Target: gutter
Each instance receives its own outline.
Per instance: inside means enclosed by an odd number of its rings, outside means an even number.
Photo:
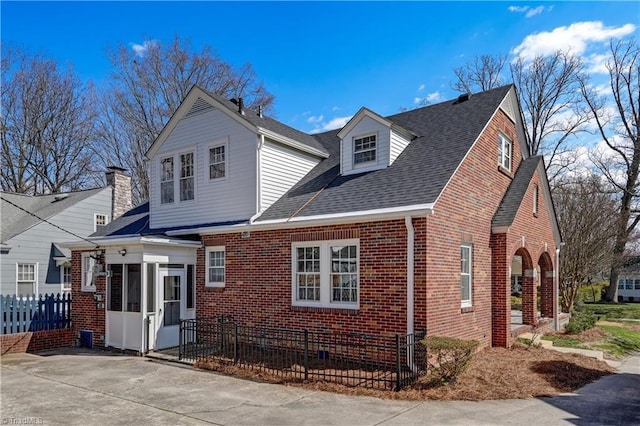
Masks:
[[[118,245],[126,245],[139,244],[167,246],[177,246],[200,247],[202,242],[184,240],[169,238],[130,236],[126,237],[108,237],[94,240],[92,244],[82,241],[62,242],[56,244],[69,249],[82,249],[89,248],[94,249]]]
[[[403,219],[406,215],[414,216],[424,216],[433,214],[434,203],[397,207],[331,214],[308,216],[301,216],[289,218],[259,221],[249,221],[245,223],[225,226],[212,226],[179,230],[167,231],[165,235],[172,236],[177,236],[193,234],[217,234],[233,232],[253,231],[331,225],[346,224],[357,222],[368,222],[395,219]],[[255,219],[255,214],[251,219]]]

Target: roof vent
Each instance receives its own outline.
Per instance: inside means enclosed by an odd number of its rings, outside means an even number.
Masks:
[[[458,96],[456,104],[457,103],[462,103],[469,100],[471,96],[471,93],[465,93]]]
[[[231,102],[235,104],[236,105],[238,105],[238,100],[235,98],[231,98],[230,101]]]
[[[54,198],[55,202],[57,202],[65,199],[70,195],[67,193],[63,193],[56,195]]]
[[[238,112],[243,115],[245,114],[244,110],[244,106],[243,99],[241,96],[238,100]]]
[[[261,118],[263,118],[263,107],[264,106],[260,105],[258,107],[258,116]]]

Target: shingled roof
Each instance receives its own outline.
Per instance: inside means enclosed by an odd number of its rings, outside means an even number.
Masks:
[[[386,117],[390,121],[417,135],[391,166],[385,169],[345,176],[341,176],[339,161],[340,142],[337,130],[315,135],[330,154],[329,158],[323,160],[313,170],[263,213],[256,222],[294,217],[344,213],[356,211],[398,207],[420,204],[434,203],[457,168],[490,119],[513,86],[508,85],[474,95],[465,101],[452,100]]]
[[[504,196],[498,209],[492,221],[492,227],[505,226],[510,226],[513,222],[522,203],[523,198],[526,194],[529,185],[538,166],[543,160],[543,156],[534,156],[526,159],[521,162],[508,189]]]
[[[77,203],[96,194],[106,188],[102,187],[93,189],[65,193],[65,195],[59,194],[54,194],[34,196],[22,194],[4,192],[0,193],[2,217],[0,229],[1,237],[3,243],[41,222],[38,218],[28,213],[29,212],[33,213],[43,219],[49,219]],[[14,206],[15,205],[20,206],[23,210]]]

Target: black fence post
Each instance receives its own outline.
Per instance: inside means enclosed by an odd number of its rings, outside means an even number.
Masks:
[[[234,344],[233,342],[234,348],[234,364],[238,363],[239,358],[238,349],[238,324],[234,322]]]
[[[399,334],[396,334],[396,387],[396,391],[400,391],[401,385],[401,373],[400,352],[400,338]]]
[[[185,323],[184,320],[180,320],[179,324],[179,360],[183,359],[184,352],[183,343],[183,339],[184,327]]]
[[[306,328],[304,331],[304,377],[306,382],[308,379],[308,372],[309,365],[308,349],[309,351],[308,344],[308,331]]]

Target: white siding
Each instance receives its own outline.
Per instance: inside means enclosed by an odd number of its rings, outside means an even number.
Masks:
[[[78,238],[45,222],[41,222],[31,228],[9,240],[5,242],[12,247],[9,253],[0,255],[0,293],[5,294],[13,294],[16,290],[16,263],[37,263],[37,285],[39,293],[57,293],[61,291],[59,271],[50,257],[51,251],[51,243],[57,242],[76,241]],[[50,222],[76,234],[84,237],[94,233],[94,214],[99,213],[107,215],[111,221],[111,200],[112,188],[108,187],[94,195],[81,201],[48,220]],[[49,272],[49,283],[45,283]]]
[[[390,153],[390,128],[366,116],[361,119],[345,137],[342,141],[342,149],[341,168],[344,175],[359,173],[372,170],[383,169],[389,165]],[[353,162],[353,139],[361,136],[365,136],[371,134],[377,134],[377,151],[375,164],[363,164],[354,167]]]
[[[314,167],[319,163],[319,159],[313,157],[288,147],[286,147],[275,142],[266,141],[261,149],[260,164],[260,190],[261,198],[260,209],[264,211],[301,179]]]
[[[154,228],[201,224],[232,220],[248,219],[257,212],[256,202],[257,178],[257,135],[218,109],[214,109],[181,120],[157,152],[150,162],[150,226]],[[164,157],[194,151],[195,172],[195,200],[180,202],[179,197],[178,175],[175,176],[174,203],[160,204],[160,160]],[[224,180],[209,180],[209,146],[212,142],[226,138],[228,150],[225,152],[228,172]],[[174,158],[175,171],[179,170],[179,158]]]
[[[406,137],[392,130],[391,133],[390,159],[390,163],[391,165],[407,146],[411,142]]]

